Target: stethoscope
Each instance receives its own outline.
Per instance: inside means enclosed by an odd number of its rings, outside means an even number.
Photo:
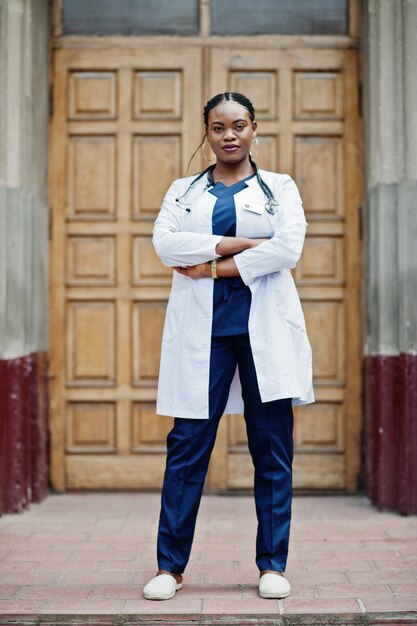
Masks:
[[[189,204],[183,201],[198,181],[207,174],[207,183],[198,196],[194,197],[193,202],[204,192],[214,185],[213,172],[215,165],[214,163],[197,176],[191,183],[183,194],[179,197],[174,199],[178,206],[178,207],[189,213],[191,209]],[[265,209],[269,214],[274,215],[278,213],[279,204],[270,188],[260,175],[256,164],[251,159],[251,163],[254,168],[257,181],[264,193],[267,199],[265,205]]]

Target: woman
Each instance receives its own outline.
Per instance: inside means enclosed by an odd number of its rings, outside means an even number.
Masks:
[[[208,142],[216,158],[215,164],[197,176],[175,181],[168,191],[154,227],[153,244],[163,263],[175,269],[163,335],[157,406],[157,414],[175,416],[174,426],[167,438],[167,456],[158,533],[158,573],[143,589],[147,599],[170,599],[182,585],[182,575],[189,558],[203,485],[221,414],[244,412],[250,452],[255,469],[254,489],[258,526],[256,545],[256,563],[260,571],[259,594],[266,598],[284,598],[290,593],[290,585],[284,576],[288,549],[292,496],[293,418],[292,405],[313,402],[311,354],[302,311],[291,273],[301,253],[307,224],[296,185],[289,176],[258,170],[249,150],[258,130],[253,105],[242,93],[223,93],[209,100],[204,110],[205,133],[203,155]]]

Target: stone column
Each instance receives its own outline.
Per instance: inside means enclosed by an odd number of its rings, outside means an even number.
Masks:
[[[364,384],[366,487],[372,502],[381,509],[394,509],[406,514],[417,513],[417,0],[363,0],[363,68],[365,176],[363,219],[364,368]]]
[[[47,487],[47,433],[46,370],[48,290],[47,265],[48,239],[47,175],[48,79],[48,0],[0,0],[0,511],[18,511],[32,501],[37,501],[45,495]]]

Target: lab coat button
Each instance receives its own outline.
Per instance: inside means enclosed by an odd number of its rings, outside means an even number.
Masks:
[[[249,208],[250,206],[250,204],[246,203],[245,206],[245,208]]]

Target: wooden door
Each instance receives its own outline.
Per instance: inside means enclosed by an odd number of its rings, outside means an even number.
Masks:
[[[359,126],[357,104],[357,51],[340,49],[255,48],[254,44],[237,48],[170,47],[63,49],[56,51],[54,75],[54,111],[51,136],[50,180],[53,219],[51,253],[51,388],[52,480],[56,489],[160,489],[164,469],[165,436],[173,420],[154,415],[161,334],[172,272],[158,261],[151,244],[152,225],[167,186],[175,178],[184,175],[188,160],[202,138],[202,99],[226,90],[246,92],[255,104],[259,126],[260,149],[256,160],[262,168],[291,173],[300,188],[309,224],[304,253],[295,271],[313,349],[316,403],[296,410],[295,488],[311,490],[355,490],[358,466],[360,352],[359,347],[359,252],[358,248],[359,178]],[[206,485],[213,492],[251,489],[252,469],[241,415],[222,419]]]
[[[161,336],[172,271],[163,266],[155,255],[151,241],[152,225],[170,181],[183,175],[189,157],[201,140],[201,49],[191,55],[186,48],[173,48],[115,49],[63,49],[56,52],[54,86],[55,99],[51,139],[51,203],[53,214],[51,254],[51,378],[52,478],[56,489],[89,488],[159,488],[164,469],[165,437],[172,419],[154,416]]]
[[[358,220],[360,195],[359,160],[359,134],[357,52],[344,50],[292,49],[288,50],[223,48],[212,50],[210,93],[233,91],[249,94],[257,111],[259,150],[256,160],[261,168],[291,174],[300,189],[309,226],[302,257],[294,272],[302,303],[313,351],[313,363],[316,403],[295,410],[295,488],[311,490],[356,490],[359,465],[360,383],[360,337]],[[247,489],[253,485],[252,465],[248,454],[245,427],[242,416],[235,415],[222,422],[211,469],[212,489]]]

